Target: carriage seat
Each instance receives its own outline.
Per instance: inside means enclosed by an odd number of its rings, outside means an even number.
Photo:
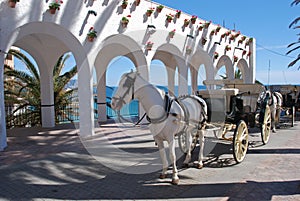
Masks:
[[[235,88],[223,88],[221,89],[203,90],[197,91],[197,95],[200,96],[205,99],[223,99],[225,106],[226,112],[229,112],[230,110],[230,99],[232,96],[236,96],[239,92],[239,89]]]

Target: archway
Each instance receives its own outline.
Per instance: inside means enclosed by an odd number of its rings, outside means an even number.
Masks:
[[[178,70],[178,94],[176,95],[188,94],[187,70],[185,62],[185,58],[183,58],[181,51],[175,45],[171,44],[167,43],[169,44],[164,44],[157,48],[157,49],[151,61],[156,60],[160,60],[165,66],[167,71],[168,83],[168,90],[171,95],[175,95],[176,70],[177,68]]]
[[[106,96],[107,98],[106,89],[106,82],[107,84],[106,77],[107,69],[111,61],[112,61],[116,58],[125,57],[129,59],[135,67],[138,72],[148,81],[149,75],[146,61],[145,56],[137,42],[131,38],[127,36],[123,35],[114,35],[105,39],[99,48],[99,51],[96,57],[95,62],[96,75],[97,85],[97,91],[98,119],[99,122],[106,122],[107,118],[106,113],[107,113],[106,102]],[[143,113],[142,108],[143,107],[139,107],[140,110],[139,113]]]
[[[41,79],[41,88],[42,122],[43,127],[52,127],[55,125],[54,116],[53,85],[52,75],[51,74],[55,63],[60,56],[67,52],[72,52],[76,61],[78,69],[78,77],[79,87],[78,91],[79,99],[80,129],[80,134],[85,136],[94,134],[93,126],[94,122],[93,120],[92,103],[92,86],[91,79],[92,75],[90,69],[88,61],[86,59],[86,53],[80,42],[76,38],[74,35],[64,28],[56,24],[48,22],[32,22],[19,27],[13,31],[10,37],[6,48],[7,50],[13,45],[21,48],[28,52],[36,61],[39,67]]]

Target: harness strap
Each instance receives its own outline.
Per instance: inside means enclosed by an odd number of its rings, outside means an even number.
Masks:
[[[165,111],[163,115],[164,116],[162,116],[158,118],[151,118],[147,115],[146,117],[149,122],[153,124],[157,124],[162,122],[166,120],[167,119],[169,115],[175,116],[179,115],[175,113],[170,113],[171,106],[174,100],[175,99],[172,99],[166,92],[164,99],[164,107]]]

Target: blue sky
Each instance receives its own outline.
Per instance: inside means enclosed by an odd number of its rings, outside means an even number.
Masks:
[[[289,68],[287,68],[288,64],[292,61],[296,54],[285,56],[288,50],[287,45],[297,40],[297,31],[288,28],[289,24],[297,17],[300,16],[300,5],[296,6],[291,6],[292,0],[254,0],[250,1],[230,0],[226,1],[222,0],[209,1],[195,0],[156,0],[157,3],[160,3],[172,8],[179,9],[192,15],[196,15],[205,20],[211,20],[213,23],[223,25],[224,22],[226,28],[239,30],[242,34],[256,38],[257,45],[256,72],[256,79],[265,84],[299,84],[300,71],[297,70],[297,66]],[[123,73],[134,68],[132,63],[126,58],[113,60],[108,70],[107,77],[107,86],[117,85],[118,80]],[[150,81],[155,84],[164,85],[167,83],[165,69],[160,62],[156,61],[151,63],[150,74]],[[70,60],[66,65],[74,66],[74,60]],[[204,78],[200,75],[199,79]]]

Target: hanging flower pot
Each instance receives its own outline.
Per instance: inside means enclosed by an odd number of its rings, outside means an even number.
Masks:
[[[189,19],[185,19],[184,22],[184,27],[187,27],[188,26],[190,22]]]
[[[219,56],[218,52],[214,52],[214,59],[217,59]]]
[[[204,29],[205,27],[206,29],[210,26],[211,22],[210,20],[208,23],[207,21],[204,25]]]
[[[128,4],[128,0],[123,0],[121,7],[124,9],[126,9]]]
[[[150,17],[154,10],[154,8],[151,8],[146,11],[146,16],[149,17]]]
[[[170,14],[169,14],[167,15],[166,16],[166,20],[168,23],[172,23],[171,22],[173,19],[174,15]]]
[[[156,7],[156,10],[159,14],[161,12],[164,7],[163,5],[160,5]]]
[[[246,42],[246,45],[250,45],[250,44],[253,40],[253,38],[249,38]]]
[[[211,38],[215,33],[215,30],[212,30],[210,33]]]
[[[220,31],[221,27],[221,26],[218,25],[216,29],[216,33],[218,33]]]
[[[49,4],[49,11],[51,14],[55,14],[56,10],[60,10],[60,7],[63,2],[63,1],[56,0],[56,1]]]
[[[189,55],[192,53],[192,48],[189,46],[187,46],[186,49],[186,54]]]
[[[233,58],[234,62],[236,62],[238,61],[238,57],[234,55],[234,60]]]
[[[122,27],[125,28],[126,28],[129,22],[129,19],[128,18],[132,16],[130,15],[126,16],[128,17],[122,17],[121,22]]]
[[[8,2],[10,7],[13,8],[15,8],[17,2],[19,2],[19,0],[9,0],[9,2]]]
[[[236,38],[240,35],[240,31],[239,31],[233,36]]]
[[[181,14],[181,10],[176,10],[176,16],[175,14],[176,18],[180,18]]]
[[[56,13],[56,9],[54,8],[50,8],[49,10],[50,14],[55,14]]]
[[[243,50],[242,54],[243,56],[246,55],[247,51],[245,50]]]
[[[247,57],[250,57],[251,55],[251,51],[249,51],[247,55]]]
[[[97,31],[95,31],[94,27],[90,27],[89,32],[87,34],[87,39],[89,42],[93,42],[94,40],[97,36]]]
[[[221,38],[225,38],[226,34],[225,33],[221,35]]]
[[[151,51],[154,43],[150,41],[148,41],[146,45],[146,50],[150,51],[150,49]]]
[[[204,30],[203,29],[203,26],[199,26],[198,29],[200,31]]]
[[[198,16],[193,15],[190,21],[191,21],[192,24],[195,24],[197,17]]]
[[[243,40],[241,38],[238,42],[238,45],[242,44]]]
[[[176,30],[176,29],[173,30],[169,32],[169,37],[172,38],[174,37]]]
[[[204,46],[206,44],[207,40],[206,38],[202,37],[201,42],[202,45]]]
[[[140,0],[135,0],[135,5],[138,6],[139,6],[140,2]]]
[[[228,44],[227,46],[226,44],[225,51],[227,51],[231,50],[231,48]]]
[[[229,36],[231,32],[232,31],[227,31],[225,34],[227,35],[225,36]]]

